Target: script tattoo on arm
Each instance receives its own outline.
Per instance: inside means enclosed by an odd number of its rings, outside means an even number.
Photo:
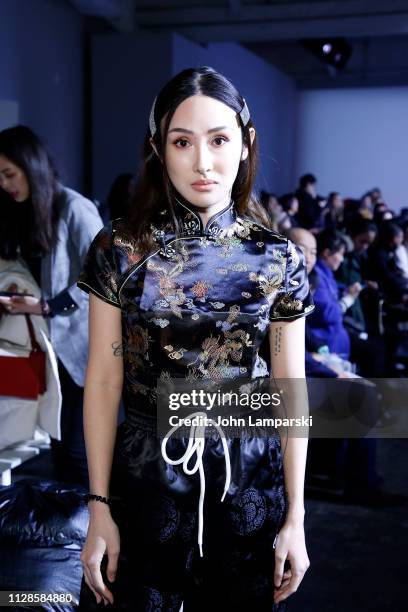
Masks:
[[[118,341],[112,343],[111,346],[115,357],[122,357],[123,355],[123,345]]]
[[[273,337],[273,352],[274,356],[277,356],[281,351],[282,332],[282,328],[281,326],[274,328]]]

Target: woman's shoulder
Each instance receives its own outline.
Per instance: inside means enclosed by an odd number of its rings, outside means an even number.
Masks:
[[[138,241],[133,235],[129,224],[125,218],[119,217],[108,222],[104,225],[95,239],[101,249],[109,249],[113,254],[115,258],[120,264],[121,271],[125,271],[129,267],[141,260],[143,254]]]
[[[96,203],[91,200],[80,193],[72,189],[60,184],[58,188],[58,202],[59,212],[61,216],[66,218],[75,217],[74,218],[92,215],[94,217],[100,217]]]
[[[259,221],[252,218],[252,217],[241,215],[243,216],[237,216],[236,223],[245,230],[249,237],[253,238],[259,241],[277,246],[280,245],[286,249],[289,242],[288,237],[271,228],[264,225]]]

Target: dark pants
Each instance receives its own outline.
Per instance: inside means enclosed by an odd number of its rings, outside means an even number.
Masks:
[[[84,388],[75,383],[61,361],[58,358],[58,366],[62,396],[61,425],[61,441],[51,438],[51,445],[52,457],[58,480],[84,485],[88,489],[88,472],[83,427],[83,404]]]

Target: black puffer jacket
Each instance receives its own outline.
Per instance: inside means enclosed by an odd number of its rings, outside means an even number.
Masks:
[[[82,568],[79,556],[85,540],[88,526],[88,510],[82,499],[86,491],[76,486],[58,482],[25,479],[6,487],[0,487],[0,590],[5,591],[17,590],[71,594],[74,599],[78,599],[82,574]],[[75,609],[71,603],[52,603],[37,607],[20,605],[12,608],[18,610],[50,610],[63,612]]]

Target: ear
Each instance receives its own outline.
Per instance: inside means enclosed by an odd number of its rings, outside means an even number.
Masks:
[[[247,159],[248,155],[248,146],[244,145],[243,148],[241,157],[241,161],[243,161]],[[252,145],[254,141],[256,133],[254,128],[252,126],[250,129],[249,127],[249,132],[251,144]]]
[[[155,153],[161,162],[162,162],[162,159],[158,152],[156,145],[154,142],[153,138],[151,137],[149,141]]]

